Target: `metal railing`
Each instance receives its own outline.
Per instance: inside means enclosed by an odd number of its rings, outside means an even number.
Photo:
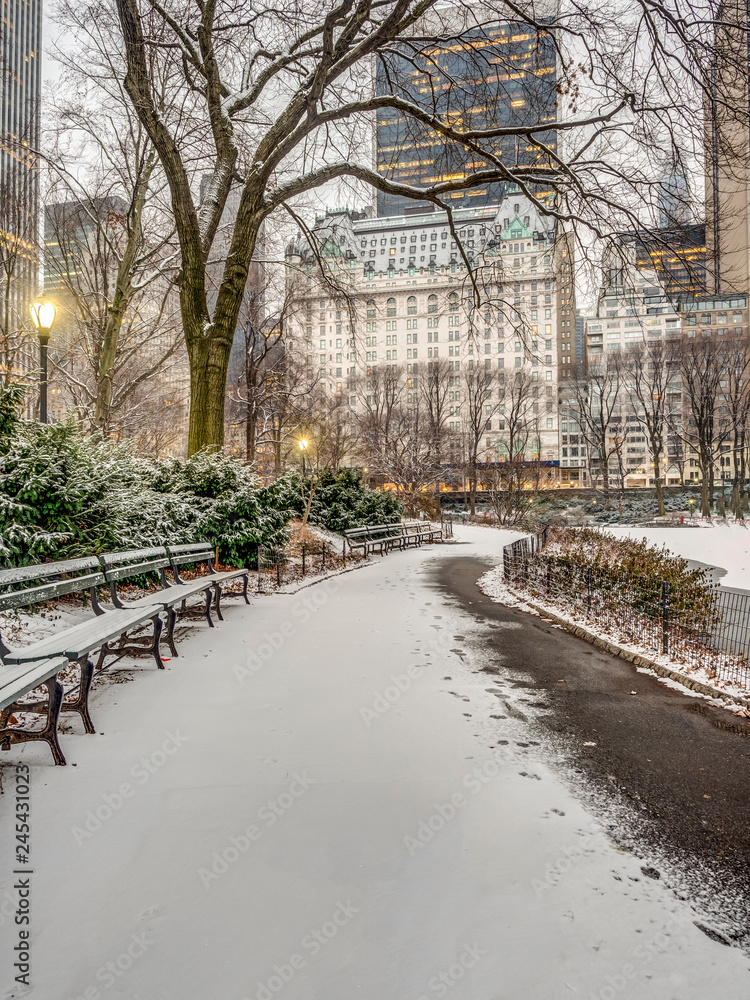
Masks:
[[[503,548],[504,582],[521,589],[533,599],[558,608],[572,619],[588,624],[614,641],[645,647],[654,653],[665,653],[682,665],[704,668],[710,678],[730,682],[750,690],[750,593],[725,589],[702,573],[691,578],[672,583],[650,575],[628,572],[620,566],[602,565],[568,558],[564,550],[553,546],[547,551],[548,532],[547,528],[537,534],[525,537]]]

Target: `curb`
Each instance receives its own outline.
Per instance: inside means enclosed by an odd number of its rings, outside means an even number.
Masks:
[[[750,709],[750,699],[737,695],[733,695],[667,667],[648,657],[626,649],[589,631],[584,627],[564,619],[529,600],[521,594],[515,594],[518,598],[544,618],[548,619],[568,632],[588,642],[602,650],[632,663],[636,666],[648,669],[660,676],[671,680],[695,692],[706,696]]]

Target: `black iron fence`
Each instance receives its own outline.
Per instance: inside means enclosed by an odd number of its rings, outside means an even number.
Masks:
[[[653,653],[663,653],[689,668],[703,667],[710,678],[734,683],[746,690],[750,687],[750,593],[722,588],[705,575],[675,583],[625,571],[619,566],[588,564],[567,558],[563,549],[547,549],[548,531],[547,527],[537,534],[525,537],[503,548],[504,580],[544,604],[558,608],[572,619],[584,622],[612,640],[645,647]]]
[[[347,553],[343,539],[340,552],[330,541],[316,540],[292,544],[287,548],[258,547],[258,589],[265,590],[296,581],[308,575],[321,574],[345,567],[350,561],[358,561],[361,557],[355,554]]]

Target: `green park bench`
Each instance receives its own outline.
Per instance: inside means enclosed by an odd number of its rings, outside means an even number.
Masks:
[[[166,615],[167,629],[165,638],[175,657],[174,627],[178,614],[187,610],[186,601],[195,595],[205,597],[204,615],[212,628],[211,609],[212,599],[218,618],[223,621],[221,609],[222,584],[243,577],[243,597],[247,604],[248,568],[217,573],[213,567],[213,549],[208,542],[135,550],[10,569],[0,570],[0,612],[21,609],[73,594],[89,594],[94,616],[22,647],[10,649],[0,636],[0,748],[8,750],[12,744],[38,740],[48,742],[56,764],[66,764],[57,736],[60,712],[78,711],[87,734],[95,732],[87,701],[95,669],[89,654],[99,651],[96,669],[102,670],[107,656],[147,653],[152,654],[159,668],[164,668],[159,648],[163,629],[162,612]],[[152,573],[158,574],[162,588],[131,602],[123,602],[116,584]],[[46,713],[46,723],[40,731],[8,727],[9,716],[15,711]],[[75,662],[80,666],[80,678],[74,699],[69,700],[57,676],[64,667]],[[181,567],[205,564],[209,573],[185,582],[180,576]],[[20,699],[44,684],[47,688],[47,700],[18,705]],[[128,636],[132,630],[151,623],[150,637]],[[99,598],[98,588],[109,587],[111,606],[105,606]]]

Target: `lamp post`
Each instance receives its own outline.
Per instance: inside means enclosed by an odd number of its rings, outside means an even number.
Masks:
[[[38,301],[30,305],[31,316],[38,335],[40,351],[40,393],[39,414],[40,422],[48,423],[47,393],[48,389],[48,345],[51,329],[59,308],[52,303],[45,301]]]
[[[298,445],[300,449],[302,462],[302,474],[303,480],[305,475],[305,455],[307,448],[308,450],[309,442],[305,439],[299,439]]]

